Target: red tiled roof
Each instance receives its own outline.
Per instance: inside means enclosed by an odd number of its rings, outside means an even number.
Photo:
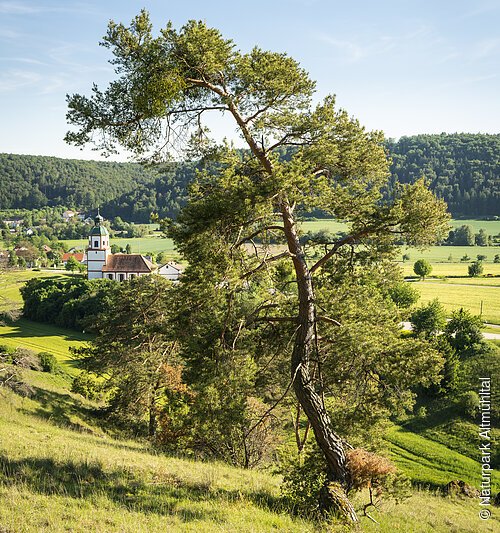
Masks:
[[[62,257],[62,261],[64,262],[68,260],[70,257],[74,257],[77,261],[81,262],[83,260],[84,256],[84,254],[82,253],[77,253],[79,252],[75,253],[64,253]]]
[[[108,257],[106,265],[102,268],[102,272],[129,272],[146,273],[151,272],[154,268],[153,264],[140,254],[113,254]]]

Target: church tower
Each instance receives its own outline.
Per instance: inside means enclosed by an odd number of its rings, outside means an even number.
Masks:
[[[87,263],[88,279],[94,279],[103,277],[102,269],[106,264],[110,254],[109,233],[107,229],[103,224],[103,217],[98,213],[95,219],[95,224],[90,233],[89,238],[89,245],[87,251]]]

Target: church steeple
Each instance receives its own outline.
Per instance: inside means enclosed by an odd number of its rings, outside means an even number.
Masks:
[[[87,261],[88,279],[102,278],[102,267],[106,265],[108,257],[110,253],[109,234],[108,229],[103,225],[104,220],[98,211],[94,220],[95,224],[90,233],[89,238],[89,245],[87,251]]]

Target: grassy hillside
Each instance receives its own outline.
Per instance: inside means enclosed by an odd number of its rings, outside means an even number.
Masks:
[[[324,526],[290,516],[279,491],[280,479],[267,472],[239,470],[219,463],[204,463],[156,454],[146,443],[112,438],[92,416],[90,404],[67,391],[63,377],[24,370],[25,378],[35,390],[33,398],[23,398],[0,387],[0,530],[15,533],[64,532],[190,532],[249,532],[284,531],[288,532],[345,531],[340,525]],[[401,504],[388,503],[372,514],[381,525],[362,517],[359,531],[405,532],[498,531],[499,521],[480,522],[477,513],[479,508],[476,500],[442,496],[416,490],[413,496]],[[455,478],[460,472],[461,462],[454,471],[446,462],[444,446],[434,456],[442,458],[443,471]],[[414,438],[396,446],[413,448]],[[366,494],[355,497],[358,508],[365,501]],[[400,439],[401,431],[395,428],[391,440]],[[418,445],[418,453],[426,439],[420,439]],[[470,467],[471,477],[475,466],[472,460]]]
[[[390,445],[389,449],[391,457],[399,468],[409,476],[414,483],[426,486],[443,487],[443,480],[449,480],[460,479],[479,488],[481,480],[481,467],[477,461],[450,449],[445,445],[399,427],[395,426],[389,430],[386,438]],[[500,478],[496,474],[492,481],[496,491],[500,490]]]

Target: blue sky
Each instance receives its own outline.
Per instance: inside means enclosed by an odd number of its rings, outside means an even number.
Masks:
[[[104,86],[114,75],[108,62],[109,52],[98,45],[110,19],[126,23],[143,7],[149,10],[156,30],[170,20],[178,27],[189,19],[201,19],[235,41],[240,49],[248,50],[257,43],[262,48],[286,52],[298,60],[317,82],[318,98],[334,92],[338,103],[370,129],[382,129],[387,136],[396,138],[417,133],[472,132],[498,133],[500,129],[500,0],[381,0],[377,2],[365,0],[272,0],[232,1],[220,0],[144,1],[0,0],[0,152],[6,152],[94,159],[99,156],[89,148],[83,151],[64,145],[63,135],[67,131],[65,93],[88,93],[93,81]],[[214,122],[215,133],[232,136],[233,132]]]

